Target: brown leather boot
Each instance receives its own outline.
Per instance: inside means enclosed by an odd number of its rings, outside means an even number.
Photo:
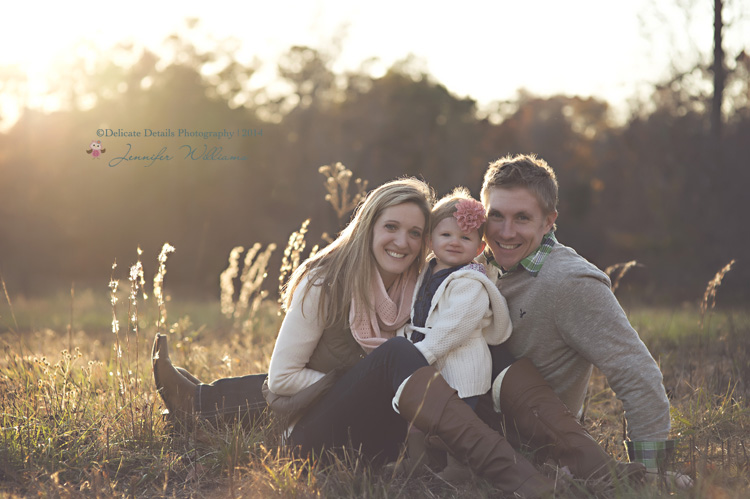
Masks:
[[[427,434],[429,445],[444,445],[458,459],[469,464],[472,469],[506,493],[516,493],[524,497],[540,497],[551,496],[555,489],[555,482],[538,472],[534,466],[514,450],[503,437],[480,420],[469,406],[459,398],[456,392],[432,366],[419,368],[405,383],[398,401],[399,413],[408,421]]]
[[[541,449],[542,455],[551,457],[559,462],[560,466],[567,466],[575,478],[586,479],[624,480],[639,483],[645,479],[645,467],[640,463],[630,463],[618,462],[606,453],[565,406],[529,359],[523,358],[511,365],[503,378],[500,393],[500,407],[508,425],[507,432],[518,432],[522,440],[528,443],[536,449]]]
[[[406,438],[405,452],[394,462],[386,464],[386,470],[394,475],[398,475],[419,476],[428,471],[429,453],[426,441],[426,435],[415,427],[411,427]]]
[[[154,378],[157,389],[172,417],[181,422],[185,422],[188,416],[194,412],[194,403],[196,388],[196,384],[185,377],[173,366],[169,357],[167,336],[157,333],[152,350],[152,363]]]
[[[447,465],[442,471],[437,474],[437,476],[449,483],[454,484],[458,484],[466,482],[473,478],[473,474],[470,468],[465,464],[459,461],[449,453],[447,459]]]
[[[175,369],[186,378],[193,383],[197,385],[198,384],[202,384],[204,383],[184,368],[175,365]]]

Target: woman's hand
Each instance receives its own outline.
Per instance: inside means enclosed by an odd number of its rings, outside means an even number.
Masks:
[[[290,396],[277,395],[269,390],[267,379],[262,388],[263,395],[269,406],[276,415],[287,418],[292,421],[298,418],[308,408],[315,404],[324,394],[328,392],[345,371],[345,369],[337,368],[324,375],[321,379],[309,386]]]

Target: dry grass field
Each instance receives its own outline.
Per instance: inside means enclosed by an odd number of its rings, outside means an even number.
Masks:
[[[262,289],[272,247],[234,248],[220,280],[221,301],[192,302],[169,297],[163,286],[170,247],[166,245],[158,258],[160,268],[147,287],[139,255],[128,273],[113,267],[109,291],[76,290],[41,300],[24,299],[3,286],[0,308],[0,341],[5,354],[0,359],[0,497],[166,497],[187,498],[262,497],[394,498],[503,497],[481,479],[456,488],[433,476],[405,478],[371,466],[354,452],[323,462],[294,460],[279,444],[279,430],[271,418],[263,418],[253,427],[198,428],[187,435],[174,433],[162,416],[163,404],[156,393],[150,370],[150,345],[156,331],[169,334],[172,359],[203,380],[266,371],[281,318],[278,304]],[[595,483],[572,482],[567,497],[649,497],[750,498],[750,414],[747,403],[750,392],[750,312],[713,307],[725,268],[708,285],[705,296],[696,298],[694,306],[669,309],[629,309],[629,318],[661,366],[672,405],[673,436],[679,443],[674,468],[695,478],[695,486],[689,491],[674,491],[657,479],[636,490],[624,486],[609,491]],[[624,460],[622,407],[601,375],[596,372],[590,386],[584,423],[598,441],[615,457]],[[291,237],[283,258],[282,278],[298,264],[304,249],[305,225]],[[342,199],[340,207],[357,201]]]
[[[396,477],[370,466],[354,454],[325,465],[291,459],[278,444],[278,430],[268,418],[251,428],[230,427],[200,430],[186,436],[173,433],[161,415],[163,406],[154,389],[150,371],[150,343],[157,328],[169,333],[173,359],[205,381],[224,376],[266,371],[280,319],[278,305],[256,289],[244,292],[245,306],[225,294],[224,302],[183,303],[158,296],[142,298],[137,271],[130,287],[111,289],[110,295],[89,291],[43,300],[14,300],[10,289],[0,309],[4,355],[0,363],[0,406],[2,410],[2,438],[0,450],[0,497],[501,497],[488,483],[480,480],[456,489],[434,477]],[[693,490],[672,493],[678,497],[746,497],[750,494],[748,384],[750,377],[750,314],[744,311],[707,309],[703,315],[697,306],[680,309],[643,309],[630,311],[630,318],[661,365],[672,402],[673,437],[680,441],[675,467],[697,479]],[[584,423],[609,452],[622,459],[623,422],[621,406],[600,374],[592,378]],[[597,484],[574,483],[570,493],[573,497],[660,497],[671,493],[663,485],[654,482],[641,489],[597,490]],[[113,313],[119,325],[112,331]]]

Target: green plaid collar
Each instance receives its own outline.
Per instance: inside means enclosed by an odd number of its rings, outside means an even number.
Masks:
[[[518,269],[520,266],[527,270],[535,278],[541,269],[546,258],[557,243],[553,230],[544,235],[540,245],[536,250],[531,253],[512,268],[507,270],[501,268],[491,255],[488,259],[489,262],[500,270],[501,277],[507,273]]]

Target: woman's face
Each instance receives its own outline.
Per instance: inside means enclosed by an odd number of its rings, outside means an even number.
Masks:
[[[408,202],[386,208],[374,224],[372,249],[379,272],[387,289],[394,282],[396,278],[410,267],[421,251],[426,221],[425,217],[419,206],[413,203]]]

